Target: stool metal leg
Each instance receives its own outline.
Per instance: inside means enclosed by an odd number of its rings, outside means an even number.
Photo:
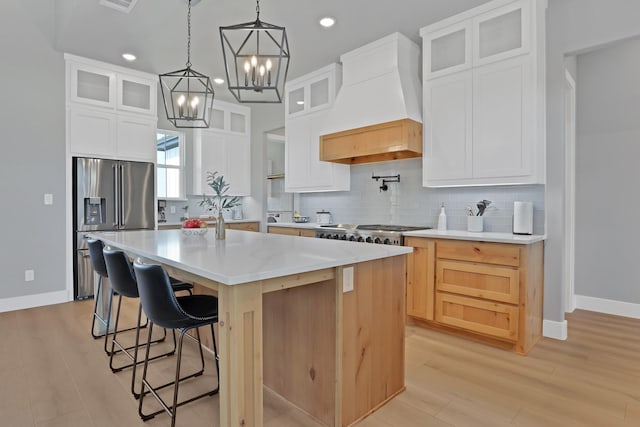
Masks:
[[[95,332],[96,320],[100,321],[104,325],[106,325],[106,320],[101,317],[97,312],[98,304],[99,299],[102,288],[102,276],[99,276],[96,294],[94,297],[94,304],[93,317],[91,327],[91,334],[94,339],[102,338],[105,334],[96,334]]]
[[[143,370],[142,385],[142,393],[139,400],[139,414],[142,420],[146,421],[163,412],[168,413],[172,418],[171,426],[174,427],[175,423],[177,408],[186,404],[207,396],[213,396],[219,392],[219,378],[217,388],[186,400],[178,403],[178,397],[179,383],[184,380],[202,375],[204,368],[204,357],[201,344],[199,331],[197,327],[189,327],[180,330],[180,335],[178,341],[175,380],[158,387],[152,388],[147,379],[147,374],[149,350],[149,341],[152,333],[148,334],[145,362]],[[195,328],[196,329],[197,341],[200,351],[202,366],[202,370],[184,377],[180,377],[180,372],[183,340],[188,331]],[[156,399],[163,409],[157,411],[149,414],[144,414],[142,411],[143,401],[146,394],[152,394]],[[173,403],[171,409],[158,394],[158,390],[174,385],[174,390]],[[217,346],[215,342],[215,334],[213,334],[214,348],[216,348],[216,366],[219,375],[219,371],[217,355]],[[153,323],[151,323],[150,330],[152,329]],[[146,387],[149,391],[144,391]],[[188,334],[187,337],[192,338]]]
[[[123,330],[118,330],[119,319],[122,301],[122,295],[118,295],[118,302],[116,312],[113,336],[111,341],[110,360],[109,366],[114,373],[122,371],[122,370],[134,366],[134,377],[135,375],[135,365],[143,363],[143,360],[137,361],[137,349],[139,345],[139,338],[140,328],[145,327],[140,325],[142,310],[141,305],[139,305],[137,321],[137,327]],[[134,328],[136,331],[136,337],[135,344],[125,348],[117,339],[117,334],[121,332],[133,330]],[[128,358],[132,362],[118,367],[114,367],[114,356],[119,352],[123,352]],[[174,355],[176,347],[175,336],[173,350],[153,357],[149,360],[154,360],[159,358]],[[151,341],[151,345],[165,341],[166,337],[166,329],[163,329],[163,336],[155,340]],[[128,351],[134,349],[134,356]],[[134,396],[137,394],[132,390]]]

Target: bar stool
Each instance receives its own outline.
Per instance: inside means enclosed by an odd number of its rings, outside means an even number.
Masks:
[[[112,304],[113,292],[111,292],[109,300],[108,311],[105,319],[99,315],[97,311],[102,285],[103,278],[109,278],[103,254],[104,243],[100,240],[94,239],[87,239],[88,246],[91,263],[94,270],[99,276],[94,305],[93,316],[91,328],[91,334],[95,340],[104,337],[104,350],[106,354],[110,356],[107,345],[108,341],[108,336],[113,333],[109,332]],[[100,321],[105,327],[105,334],[95,334],[95,330],[96,320]],[[134,327],[119,332],[130,331],[137,328]]]
[[[161,266],[140,264],[136,261],[134,265],[142,307],[150,323],[149,327],[142,381],[142,394],[139,400],[139,415],[145,421],[150,419],[163,412],[167,412],[171,417],[171,427],[175,427],[177,408],[185,404],[207,396],[213,396],[219,392],[219,366],[215,334],[213,326],[218,320],[218,301],[216,297],[209,295],[196,295],[176,297],[171,287],[168,275]],[[154,325],[179,331],[176,365],[175,380],[160,386],[152,387],[147,378],[151,336]],[[212,335],[218,381],[215,389],[178,403],[178,389],[181,381],[201,375],[204,371],[204,359],[198,327],[210,326]],[[195,328],[201,363],[201,368],[198,372],[181,378],[180,373],[183,340],[186,333]],[[144,414],[142,410],[144,396],[151,393],[158,401],[163,409],[149,414]],[[159,395],[158,390],[174,385],[173,401],[170,407]],[[193,339],[189,334],[185,336]]]
[[[142,305],[138,303],[138,312],[135,342],[134,346],[126,347],[117,339],[119,321],[122,302],[122,297],[131,298],[139,298],[138,288],[132,266],[127,255],[123,252],[105,247],[103,251],[104,260],[113,290],[118,297],[113,336],[111,341],[111,345],[109,366],[114,373],[132,366],[131,392],[137,400],[141,394],[135,391],[136,366],[144,360],[138,360],[138,355],[141,317],[142,313]],[[171,284],[173,292],[185,291],[192,295],[193,284],[180,282],[175,282]],[[114,367],[114,355],[121,352],[129,358],[131,362],[118,367]],[[176,349],[176,341],[175,330],[173,336],[174,345],[171,351],[149,358],[152,360],[173,355]],[[151,343],[156,343],[164,341],[166,337],[166,328],[163,337]],[[134,349],[133,355],[128,351]]]

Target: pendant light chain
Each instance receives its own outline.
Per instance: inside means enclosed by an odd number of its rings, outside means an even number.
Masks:
[[[256,0],[256,7],[257,19],[259,22],[260,9],[259,0]]]
[[[190,55],[191,39],[191,0],[189,0],[188,3],[188,12],[187,16],[188,26],[188,35],[187,52],[188,54],[186,66],[189,68],[191,67]]]

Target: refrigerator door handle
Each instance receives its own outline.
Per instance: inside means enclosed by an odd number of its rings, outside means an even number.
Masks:
[[[124,203],[124,188],[123,169],[124,167],[121,163],[119,166],[119,199],[120,211],[119,220],[120,226],[122,229],[125,225],[124,220],[125,217],[124,212],[125,208]]]
[[[117,169],[119,165],[113,165],[113,174],[114,192],[115,196],[114,201],[114,221],[113,226],[117,228],[119,226],[120,218],[119,211],[120,213],[120,191],[118,179],[119,178]]]

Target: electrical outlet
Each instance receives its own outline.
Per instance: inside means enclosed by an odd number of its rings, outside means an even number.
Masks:
[[[47,205],[52,205],[53,203],[53,194],[47,193],[48,194],[44,194],[44,204]]]
[[[345,267],[347,268],[343,268],[343,293],[349,292],[354,290],[354,267]]]
[[[25,282],[34,281],[35,277],[34,270],[25,270]]]
[[[174,206],[170,206],[170,212],[171,214],[175,214],[176,212],[176,207]]]

